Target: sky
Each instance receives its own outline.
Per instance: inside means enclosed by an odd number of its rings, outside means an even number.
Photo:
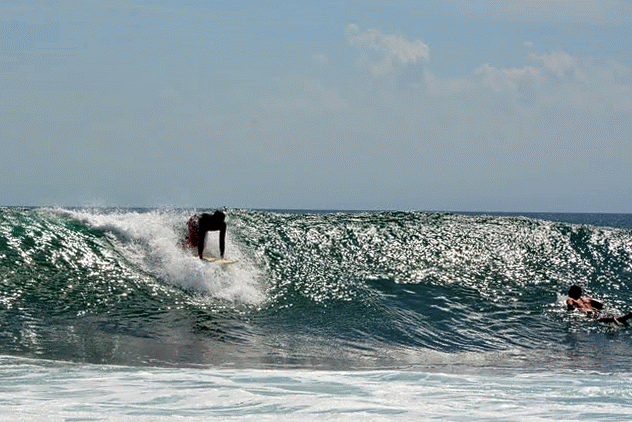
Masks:
[[[413,1],[219,1],[5,0],[0,2],[0,206],[71,206],[293,209],[549,212],[632,212],[632,1],[599,0]]]

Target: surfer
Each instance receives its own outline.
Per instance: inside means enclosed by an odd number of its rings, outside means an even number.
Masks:
[[[225,237],[226,231],[225,214],[220,211],[215,211],[212,215],[205,213],[192,215],[187,224],[188,233],[184,240],[184,245],[193,248],[197,247],[199,259],[202,259],[205,245],[205,238],[208,231],[219,231],[219,244],[220,254],[222,258],[224,257],[225,245]]]
[[[570,287],[568,294],[569,298],[566,300],[567,310],[571,311],[576,309],[597,321],[607,323],[614,323],[618,325],[628,325],[627,320],[632,317],[632,312],[621,316],[608,315],[599,311],[604,307],[604,303],[590,297],[582,296],[582,291],[580,287],[576,285]]]

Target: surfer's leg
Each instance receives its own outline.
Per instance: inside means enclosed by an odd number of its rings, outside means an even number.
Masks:
[[[197,248],[199,239],[198,238],[198,231],[199,223],[196,215],[189,220],[187,224],[188,232],[186,237],[186,241],[189,247],[193,248]]]
[[[627,320],[632,317],[632,312],[628,313],[628,314],[616,317],[614,316],[610,316],[598,318],[597,321],[605,323],[614,323],[618,325],[623,325],[627,326],[628,325]]]
[[[618,324],[618,323],[617,319],[613,316],[606,316],[597,318],[598,323],[599,322],[606,323],[613,323]]]
[[[628,314],[620,316],[615,318],[617,322],[621,323],[625,325],[629,325],[628,324],[626,321],[631,318],[632,318],[632,312],[629,312]]]

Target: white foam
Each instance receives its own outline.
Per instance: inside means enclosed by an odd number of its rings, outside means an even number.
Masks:
[[[221,266],[202,261],[196,257],[197,252],[180,247],[190,213],[179,211],[115,212],[108,213],[83,211],[70,211],[71,216],[87,223],[92,227],[111,232],[111,239],[116,248],[129,260],[140,266],[143,270],[171,284],[200,293],[210,295],[216,298],[253,304],[262,302],[265,297],[261,288],[259,271],[232,239],[230,229],[230,220],[226,238],[226,257],[238,259],[239,263],[229,266]],[[207,237],[207,251],[218,256],[218,234],[211,231]]]
[[[2,397],[1,421],[29,420],[74,420],[149,421],[262,420],[285,421],[308,420],[346,421],[351,420],[374,421],[404,421],[437,420],[468,421],[513,420],[527,421],[562,420],[592,421],[597,420],[629,420],[631,379],[629,374],[589,374],[576,371],[572,373],[547,371],[523,374],[447,374],[396,370],[360,372],[295,370],[249,370],[177,368],[124,367],[70,364],[30,360],[0,356],[0,374]]]

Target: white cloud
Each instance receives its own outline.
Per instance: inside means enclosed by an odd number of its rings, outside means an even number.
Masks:
[[[541,54],[530,53],[527,57],[529,64],[519,68],[498,68],[490,64],[485,64],[475,69],[470,77],[443,80],[439,77],[426,77],[425,82],[429,92],[436,96],[453,96],[457,94],[472,95],[470,106],[475,107],[477,102],[476,96],[486,92],[491,93],[500,98],[506,98],[515,110],[524,112],[526,108],[551,107],[570,107],[580,110],[599,112],[607,110],[622,112],[632,112],[632,79],[628,68],[615,61],[598,61],[594,59],[580,59],[562,51]]]
[[[384,33],[374,29],[363,31],[353,23],[346,27],[347,40],[349,44],[362,50],[358,60],[373,76],[392,75],[392,78],[377,79],[361,94],[374,105],[384,100],[390,108],[401,98],[413,110],[415,106],[429,111],[429,106],[423,103],[430,97],[452,104],[458,98],[462,103],[459,108],[484,109],[488,107],[506,107],[506,112],[520,115],[545,112],[548,108],[569,108],[597,113],[608,111],[632,112],[632,79],[628,67],[614,61],[601,61],[590,58],[578,58],[564,51],[536,52],[532,42],[528,41],[523,44],[527,48],[524,67],[497,67],[488,63],[478,67],[471,74],[447,79],[433,73],[431,67],[426,66],[419,72],[402,72],[403,68],[429,59],[429,47],[420,40],[408,40],[403,37]],[[346,98],[353,104],[353,94],[349,93]],[[404,92],[412,93],[413,97],[405,97]],[[438,102],[437,107],[446,107]],[[403,91],[404,86],[411,89]]]
[[[416,40],[410,41],[401,36],[390,34],[385,34],[372,28],[362,33],[356,24],[349,24],[346,29],[346,33],[349,44],[374,53],[378,55],[377,62],[370,62],[371,72],[376,75],[383,75],[392,72],[393,70],[416,64],[419,62],[429,60],[429,46],[420,40]]]
[[[569,54],[564,52],[554,52],[549,54],[543,54],[539,55],[535,54],[529,54],[529,60],[536,62],[542,62],[544,68],[559,78],[579,76],[580,68],[576,59]]]
[[[540,77],[542,73],[542,69],[531,66],[526,66],[522,68],[514,68],[498,69],[488,64],[486,64],[474,70],[474,75],[481,77],[484,85],[488,87],[495,92],[500,92],[507,91],[514,93],[518,91],[518,83],[522,80],[526,80],[537,81]]]

